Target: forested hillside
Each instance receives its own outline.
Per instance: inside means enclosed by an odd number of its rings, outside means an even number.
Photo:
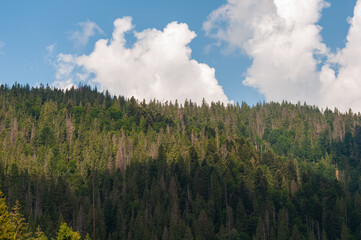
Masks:
[[[27,86],[0,86],[0,189],[6,197],[7,208],[13,209],[18,199],[30,232],[36,232],[38,225],[48,238],[56,237],[61,224],[65,222],[84,238],[88,234],[93,239],[93,195],[92,180],[94,175],[94,186],[96,239],[318,239],[361,239],[361,115],[350,112],[342,114],[335,110],[323,110],[302,104],[278,103],[264,103],[251,107],[244,103],[240,105],[226,105],[219,103],[204,103],[199,106],[189,101],[182,103],[160,103],[155,100],[148,103],[99,92],[86,86],[64,91],[47,87],[31,88]]]

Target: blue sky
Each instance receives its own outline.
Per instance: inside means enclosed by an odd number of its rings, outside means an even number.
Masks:
[[[267,88],[262,86],[261,81],[250,80],[248,86],[242,83],[246,76],[247,69],[249,69],[255,56],[247,53],[246,47],[235,45],[224,39],[206,32],[203,25],[212,12],[228,2],[219,0],[184,0],[180,1],[170,0],[159,0],[155,1],[139,0],[105,1],[84,0],[72,1],[65,0],[63,1],[1,1],[0,9],[0,83],[4,84],[23,83],[28,83],[33,86],[40,83],[47,84],[52,84],[57,80],[55,76],[57,71],[56,59],[59,54],[67,54],[75,56],[90,55],[93,51],[95,42],[100,39],[110,39],[114,28],[113,23],[116,19],[131,15],[134,28],[138,33],[150,28],[162,30],[171,22],[186,23],[190,31],[196,32],[197,36],[188,44],[192,51],[192,58],[199,63],[204,63],[215,70],[215,77],[228,99],[237,102],[245,101],[251,105],[264,100],[271,101],[279,99],[268,92]],[[333,0],[328,2],[332,5],[321,10],[321,19],[316,23],[322,27],[320,34],[322,41],[333,54],[339,50],[345,48],[346,40],[350,25],[346,19],[353,16],[356,0]],[[89,42],[84,46],[77,45],[70,37],[77,31],[81,31],[80,22],[94,22],[101,30],[89,38]],[[131,33],[126,33],[127,47],[131,47],[136,40]],[[312,103],[314,98],[302,97],[298,100],[308,100]],[[314,104],[329,104],[322,101],[314,100]],[[48,50],[47,46],[55,46],[51,54]],[[286,94],[283,99],[292,101],[298,99],[289,99]],[[329,106],[334,106],[331,101]]]

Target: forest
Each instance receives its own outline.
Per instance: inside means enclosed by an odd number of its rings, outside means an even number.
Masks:
[[[67,90],[63,90],[41,85],[35,88],[16,84],[12,86],[0,85],[0,192],[0,239],[205,239],[294,240],[309,239],[314,240],[361,239],[361,114],[350,111],[342,113],[335,109],[324,109],[299,103],[261,103],[251,107],[246,104],[203,103],[198,105],[190,100],[181,103],[138,100],[111,95],[108,91],[100,92],[95,88],[83,85]]]

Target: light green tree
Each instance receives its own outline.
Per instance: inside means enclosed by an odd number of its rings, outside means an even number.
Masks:
[[[14,233],[14,227],[11,223],[10,216],[10,212],[9,214],[8,208],[6,204],[5,198],[1,191],[0,192],[0,239],[5,239],[3,240],[9,239],[13,239],[12,237]]]
[[[56,240],[80,240],[81,238],[80,234],[78,232],[74,232],[71,227],[68,227],[66,223],[62,223],[59,230],[57,234],[57,236]]]
[[[17,200],[12,212],[10,214],[10,220],[14,230],[13,237],[12,239],[27,239],[30,235],[29,231],[28,230],[28,223],[25,222],[25,218],[23,216],[20,212],[21,208],[20,202]]]
[[[41,232],[40,226],[38,226],[36,232],[35,232],[33,237],[28,240],[48,240],[48,239],[42,231]]]

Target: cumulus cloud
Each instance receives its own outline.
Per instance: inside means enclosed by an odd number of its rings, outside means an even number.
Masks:
[[[323,66],[321,80],[322,84],[321,93],[323,97],[322,102],[323,105],[329,105],[338,107],[342,110],[346,110],[350,108],[361,112],[361,94],[360,96],[361,88],[361,42],[361,1],[358,0],[354,10],[354,16],[349,20],[350,28],[347,37],[347,42],[345,48],[340,50],[337,54],[329,56],[329,62]]]
[[[76,65],[76,58],[73,56],[69,54],[59,54],[57,57],[56,62],[52,63],[56,68],[56,76],[55,74],[56,81],[53,83],[56,87],[64,89],[69,89],[74,86],[76,86],[75,81],[74,73]]]
[[[157,99],[162,101],[175,100],[182,102],[186,99],[190,99],[195,102],[201,103],[203,98],[207,101],[219,101],[227,103],[227,98],[215,77],[215,70],[207,65],[191,59],[191,49],[188,44],[197,36],[194,32],[189,30],[187,24],[174,22],[168,24],[163,30],[147,29],[141,32],[135,32],[131,17],[124,17],[114,21],[114,30],[111,39],[101,39],[96,42],[94,50],[88,55],[79,56],[60,54],[57,61],[57,86],[73,84],[76,80],[93,76],[89,81],[102,89],[107,89],[114,94],[122,95],[129,98],[133,96],[139,99]],[[126,41],[125,34],[133,30],[136,40],[132,47],[126,47]],[[76,71],[81,68],[82,72]]]
[[[289,100],[294,102],[299,101],[306,101],[313,104],[319,103],[320,73],[316,68],[319,62],[318,56],[326,55],[328,51],[327,47],[323,44],[320,34],[321,28],[316,24],[320,18],[322,9],[329,5],[323,0],[242,0],[229,0],[226,4],[211,13],[204,25],[206,33],[216,39],[227,42],[231,48],[241,49],[245,53],[254,61],[247,71],[243,84],[257,88],[265,96],[268,101],[276,101]]]
[[[73,87],[76,88],[79,83],[83,83],[90,79],[90,73],[83,69],[77,62],[78,57],[74,55],[70,54],[64,54],[62,53],[57,55],[55,61],[49,60],[50,64],[54,66],[56,70],[55,77],[56,80],[52,83],[55,87],[63,89],[69,89]],[[96,86],[91,82],[87,83],[92,86]]]
[[[70,39],[74,41],[75,47],[83,47],[87,45],[89,41],[89,38],[93,36],[97,33],[103,33],[102,29],[95,23],[90,21],[86,21],[88,22],[83,22],[76,24],[82,29],[71,33]]]

